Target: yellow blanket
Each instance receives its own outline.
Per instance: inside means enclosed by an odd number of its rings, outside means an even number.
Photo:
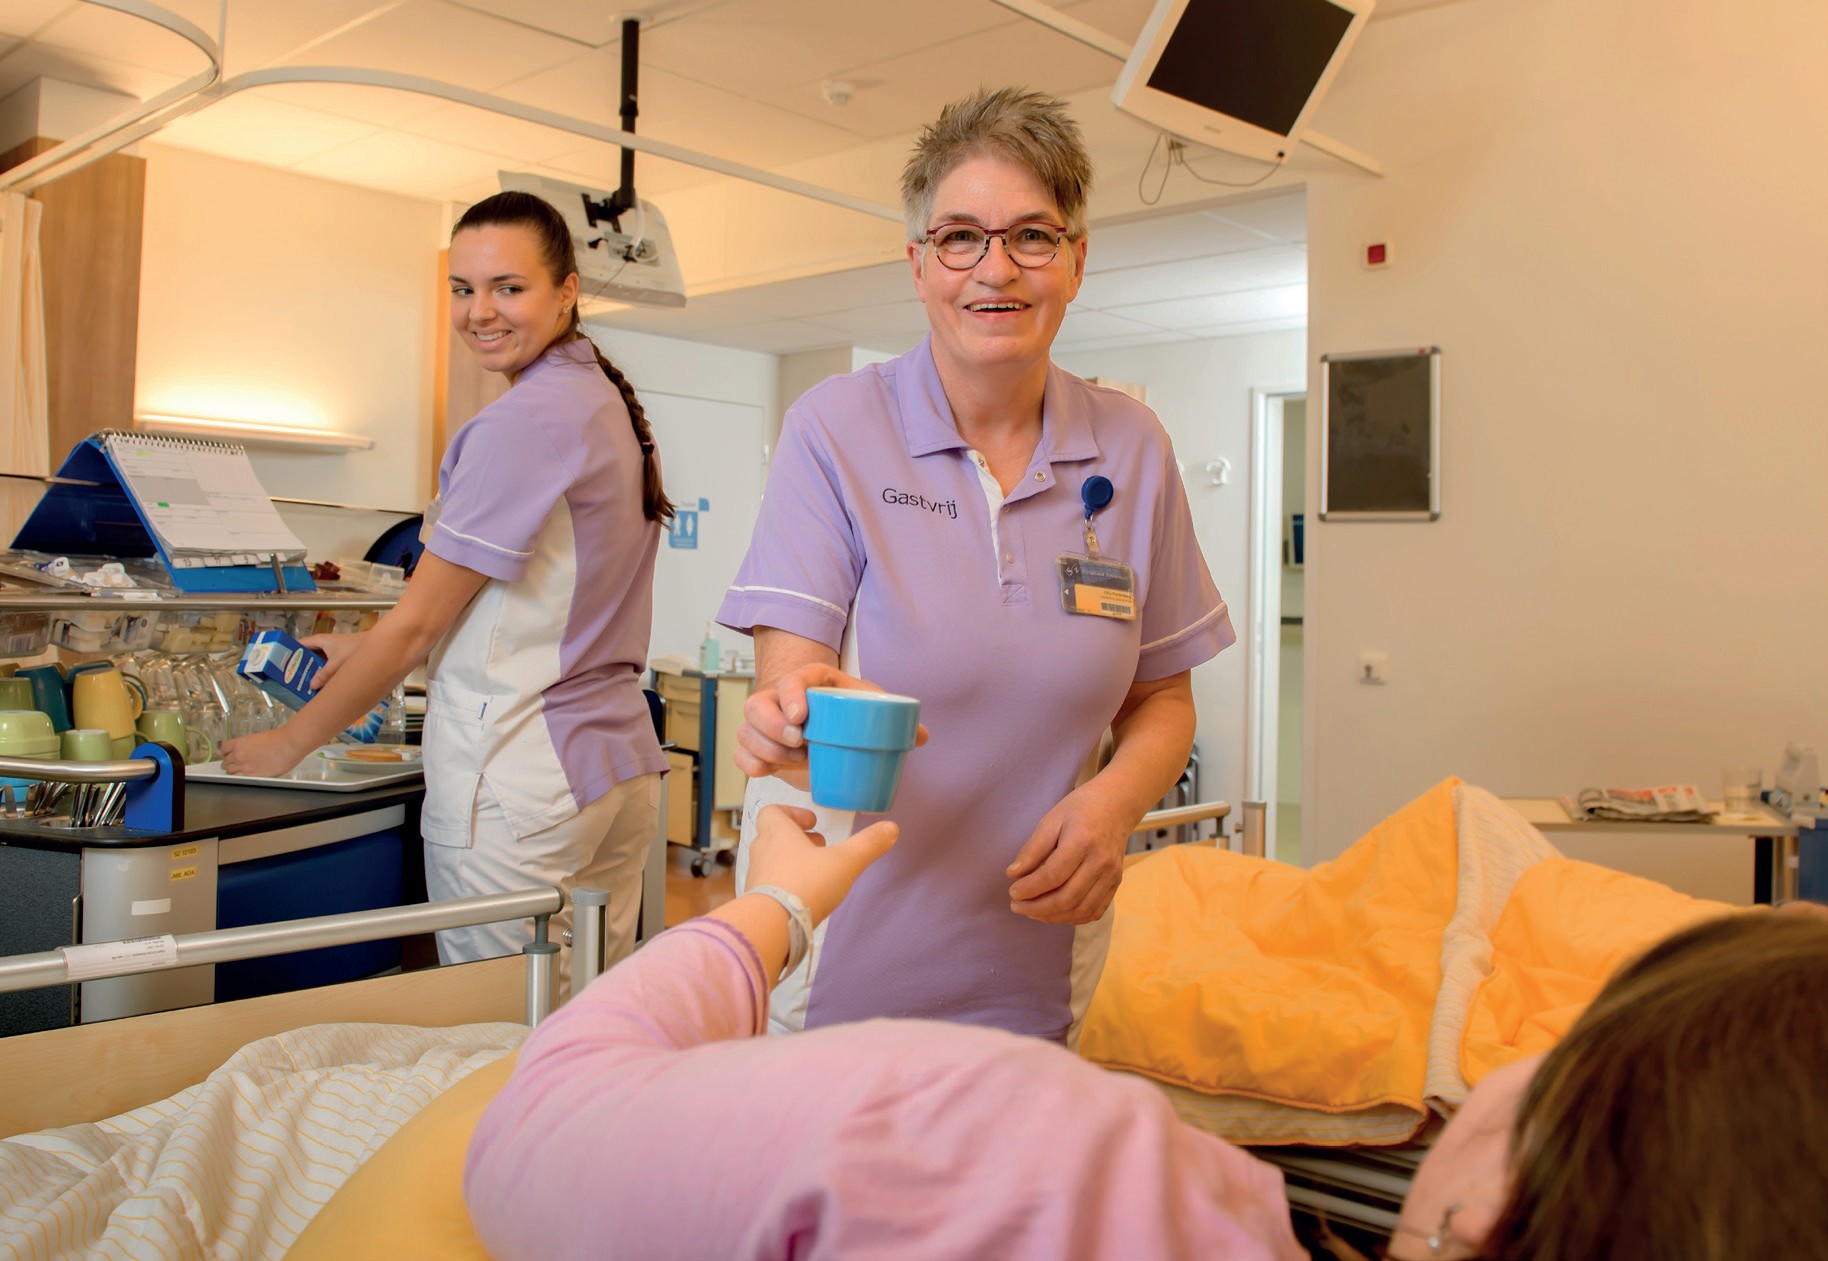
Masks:
[[[1109,960],[1083,1029],[1080,1051],[1089,1060],[1161,1081],[1186,1119],[1244,1143],[1390,1143],[1412,1138],[1434,1107],[1449,1108],[1462,1100],[1469,1083],[1500,1064],[1553,1043],[1621,961],[1680,926],[1732,908],[1687,897],[1654,883],[1559,857],[1542,837],[1490,794],[1449,778],[1384,821],[1334,861],[1306,870],[1200,846],[1179,846],[1132,865],[1119,891]]]

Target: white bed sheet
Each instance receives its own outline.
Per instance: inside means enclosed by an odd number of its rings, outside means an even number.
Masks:
[[[91,1257],[184,1259],[279,1258],[352,1172],[428,1102],[464,1076],[518,1047],[528,1031],[522,1024],[490,1023],[441,1028],[372,1024],[318,1024],[248,1044],[202,1082],[171,1097],[107,1120],[0,1140],[0,1257],[45,1261]],[[31,1089],[30,1082],[7,1082],[5,1089]]]

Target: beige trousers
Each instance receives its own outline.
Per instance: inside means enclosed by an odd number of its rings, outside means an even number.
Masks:
[[[549,940],[560,941],[571,922],[570,891],[577,885],[600,887],[609,891],[606,966],[632,953],[641,898],[643,870],[657,824],[661,776],[655,772],[624,781],[572,817],[542,831],[516,839],[487,783],[478,786],[469,846],[425,844],[427,891],[433,901],[550,886],[564,888],[567,904],[549,925]],[[516,953],[532,939],[532,921],[526,920],[438,932],[440,963],[465,962]],[[569,950],[560,950],[561,990],[569,974]]]

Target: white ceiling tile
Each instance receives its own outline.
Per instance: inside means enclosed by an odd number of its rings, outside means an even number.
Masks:
[[[37,42],[30,42],[22,45],[0,62],[0,98],[35,79],[44,77],[125,94],[139,101],[151,96],[172,84],[172,76],[166,73],[117,61],[81,50],[65,49]]]
[[[774,167],[853,147],[858,137],[828,122],[806,118],[658,68],[644,65],[639,80],[637,134],[753,166]],[[619,127],[619,61],[613,52],[584,55],[505,84],[498,93],[516,101],[611,127]]]
[[[395,128],[412,119],[436,111],[446,104],[441,99],[401,90],[349,84],[323,84],[302,83],[269,85],[245,90],[249,94],[299,107],[336,115],[380,127]]]
[[[310,56],[313,44],[386,9],[391,0],[239,0],[230,0],[224,53],[227,69],[233,74],[272,64],[295,53],[300,64],[325,64],[326,58]],[[209,4],[213,16],[197,24],[213,36],[216,31],[215,4]]]
[[[1032,23],[994,5],[983,4],[976,7],[1011,18],[992,27],[886,56],[881,47],[873,50],[868,61],[834,72],[857,88],[850,102],[837,112],[825,106],[817,90],[825,76],[773,78],[753,91],[756,98],[805,116],[841,115],[844,127],[863,136],[884,137],[909,133],[932,120],[942,105],[987,85],[1017,84],[1064,96],[1113,82],[1120,67],[1111,58],[1047,28]],[[922,29],[938,33],[942,28],[927,24],[923,13]],[[885,47],[909,48],[906,40]]]
[[[1306,317],[1285,317],[1273,319],[1265,319],[1186,330],[1193,339],[1207,339],[1238,336],[1243,336],[1282,331],[1299,331],[1306,327]]]
[[[85,53],[170,74],[180,80],[209,68],[206,55],[188,40],[161,25],[90,4],[81,4],[51,23],[36,35],[37,42],[56,47],[79,50]],[[213,17],[197,26],[213,41],[218,30]]]
[[[1083,341],[1070,341],[1062,337],[1055,342],[1055,353],[1071,353],[1130,348],[1168,344],[1191,339],[1181,335],[1163,330],[1155,330],[1147,334],[1090,339]]]
[[[1287,242],[1304,243],[1307,235],[1305,195],[1284,195],[1232,204],[1204,212],[1213,219],[1263,233]]]
[[[354,121],[261,98],[251,91],[222,99],[167,126],[157,134],[157,142],[240,160],[276,166],[289,166],[375,133],[375,128]]]
[[[853,337],[845,328],[800,321],[774,321],[732,330],[722,330],[709,335],[707,339],[719,345],[768,353],[783,354],[827,347],[853,344]]]
[[[390,133],[377,133],[298,163],[293,169],[305,174],[425,198],[434,198],[440,189],[476,178],[478,164],[486,165],[490,160],[474,151],[436,141]]]
[[[1116,307],[1110,313],[1154,327],[1185,330],[1218,326],[1259,319],[1304,318],[1306,313],[1306,288],[1304,284],[1243,291],[1228,294]]]
[[[1158,327],[1108,313],[1094,310],[1080,310],[1070,307],[1057,338],[1065,343],[1118,337],[1154,335],[1161,331]]]
[[[860,334],[897,334],[918,336],[928,331],[929,323],[925,307],[917,301],[908,301],[870,306],[840,311],[828,317],[825,322],[839,321],[846,328]]]
[[[509,168],[545,162],[578,147],[581,139],[574,134],[489,111],[450,103],[402,123],[399,129],[408,134],[441,141],[500,156]]]
[[[1067,0],[1053,5],[1060,11],[1108,34],[1127,44],[1134,42],[1154,7],[1154,0]],[[1113,67],[1120,64],[1113,59]]]
[[[1208,257],[1190,257],[1181,261],[1088,273],[1077,300],[1080,304],[1101,308],[1306,282],[1306,253],[1297,247],[1275,246]]]
[[[6,5],[0,5],[0,34],[22,38],[35,35],[63,14],[87,7],[78,0],[7,0]]]
[[[579,56],[577,44],[530,28],[436,0],[410,0],[357,27],[285,58],[287,64],[335,65],[379,68],[441,80],[488,93],[531,72]]]
[[[1090,274],[1189,258],[1213,256],[1230,252],[1262,248],[1267,243],[1260,233],[1235,225],[1224,223],[1203,214],[1183,212],[1113,225],[1092,225],[1087,263]]]
[[[587,148],[573,150],[531,167],[538,173],[548,173],[559,179],[607,191],[618,187],[620,182],[620,149],[602,144],[588,144]],[[658,202],[668,193],[723,178],[701,168],[682,164],[644,154],[636,154],[635,187],[643,197]]]
[[[440,190],[435,199],[456,206],[459,211],[501,191],[498,179],[492,176],[465,181]]]
[[[910,50],[935,48],[1017,20],[1011,12],[985,0],[929,0],[917,7],[849,0],[729,0],[705,20],[660,27],[642,38],[642,63],[755,99],[767,99],[784,84],[818,83],[831,77],[851,78],[884,58]]]
[[[610,4],[581,4],[573,0],[516,0],[509,11],[515,22],[574,42],[581,46],[600,47],[619,43],[621,26],[619,12]],[[453,5],[496,17],[502,16],[505,6],[485,0],[450,0]]]

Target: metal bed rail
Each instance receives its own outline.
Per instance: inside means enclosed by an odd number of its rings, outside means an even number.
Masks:
[[[1223,799],[1152,811],[1142,815],[1131,835],[1205,821],[1225,819],[1231,812],[1231,804]],[[1242,852],[1251,856],[1262,857],[1265,853],[1264,823],[1265,803],[1246,801],[1243,805]]]
[[[534,940],[523,948],[527,970],[527,1023],[534,1026],[557,1006],[557,944],[547,939],[549,921],[566,903],[562,889],[550,887],[514,892],[192,933],[69,946],[49,951],[0,958],[0,992],[6,992],[364,942],[530,917],[534,919]]]

